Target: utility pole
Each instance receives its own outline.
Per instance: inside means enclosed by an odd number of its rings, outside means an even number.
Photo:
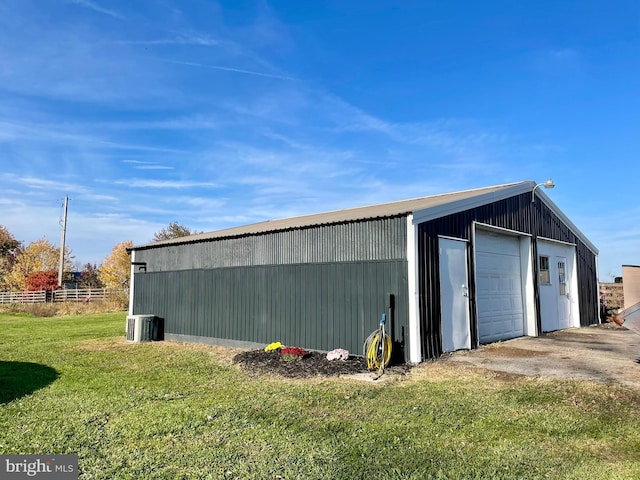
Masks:
[[[64,266],[64,254],[65,246],[66,228],[67,218],[68,200],[68,196],[65,196],[64,203],[63,212],[62,227],[62,232],[60,252],[59,262],[58,277],[58,286],[62,287],[62,282]]]

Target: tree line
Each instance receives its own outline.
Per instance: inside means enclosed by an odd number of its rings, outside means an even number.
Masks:
[[[54,290],[58,288],[58,273],[60,254],[60,248],[43,237],[26,245],[20,241],[4,226],[0,224],[0,291],[27,291]],[[101,264],[87,263],[79,269],[79,277],[74,280],[78,282],[78,288],[98,288],[119,289],[128,287],[130,279],[130,257],[126,249],[133,248],[133,241],[127,240],[114,245],[110,254],[106,256]],[[177,222],[173,222],[154,234],[152,241],[156,242],[201,233],[193,231]],[[65,246],[63,272],[63,282],[71,281],[74,268],[72,250]]]

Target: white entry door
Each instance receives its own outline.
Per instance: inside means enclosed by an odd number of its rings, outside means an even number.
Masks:
[[[558,280],[558,328],[562,329],[571,328],[570,294],[570,278],[568,268],[567,257],[556,257],[556,261]]]
[[[575,246],[544,240],[538,240],[538,277],[541,323],[543,333],[579,326],[579,306],[577,300],[577,278],[575,274]]]
[[[452,352],[458,350],[471,348],[470,333],[469,296],[467,266],[467,241],[440,237],[439,244],[440,280],[441,304],[441,324],[442,346],[444,352]]]

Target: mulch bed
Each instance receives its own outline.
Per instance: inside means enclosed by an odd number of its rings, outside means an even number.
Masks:
[[[334,360],[330,361],[326,359],[326,354],[315,352],[310,352],[304,357],[298,360],[288,361],[281,359],[279,351],[266,352],[262,350],[252,350],[239,353],[234,357],[233,362],[237,363],[249,372],[270,373],[289,378],[306,378],[318,376],[337,376],[359,374],[369,372],[365,358],[351,356],[346,360]],[[387,367],[387,372],[405,375],[410,370],[410,366],[404,364]]]

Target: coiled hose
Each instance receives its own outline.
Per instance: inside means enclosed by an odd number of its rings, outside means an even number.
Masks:
[[[389,363],[391,358],[392,346],[391,338],[385,331],[384,336],[384,344],[382,340],[382,333],[380,329],[377,329],[368,336],[363,345],[363,352],[367,360],[367,365],[369,370],[383,370]]]

